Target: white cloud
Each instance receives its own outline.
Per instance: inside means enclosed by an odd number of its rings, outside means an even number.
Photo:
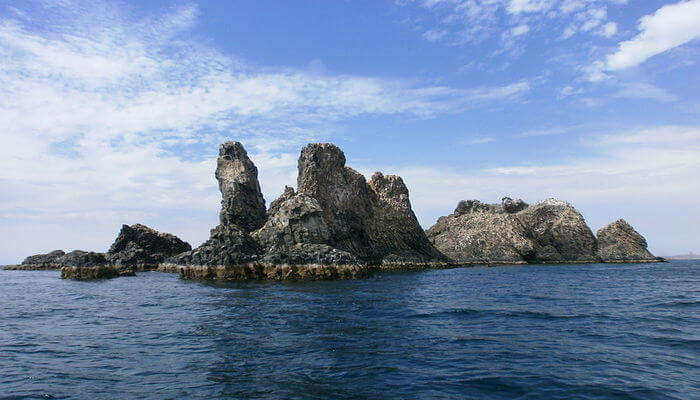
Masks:
[[[25,17],[0,19],[0,97],[12,100],[0,102],[0,179],[3,189],[0,194],[0,257],[5,261],[47,248],[20,247],[11,239],[32,231],[33,239],[26,237],[28,245],[42,246],[57,237],[43,237],[41,232],[58,232],[61,227],[83,232],[91,240],[79,242],[98,250],[107,246],[121,223],[142,222],[183,236],[197,245],[216,221],[219,196],[212,172],[218,144],[225,140],[243,140],[258,167],[268,202],[281,192],[284,184],[293,184],[298,145],[328,137],[329,123],[368,114],[406,114],[421,117],[460,111],[484,103],[516,100],[531,88],[526,80],[494,87],[458,88],[422,85],[414,82],[289,69],[256,68],[190,38],[189,29],[196,23],[198,12],[193,6],[181,7],[168,14],[136,21],[113,4],[90,5],[51,6],[63,25],[46,27]],[[55,246],[71,247],[61,240]],[[62,238],[77,238],[66,233]]]
[[[664,102],[669,102],[678,100],[678,97],[670,93],[666,90],[647,83],[636,82],[638,83],[623,83],[621,89],[613,94],[613,97],[624,98],[641,98],[652,99]]]
[[[431,41],[437,41],[443,37],[447,34],[447,30],[441,29],[439,30],[430,30],[423,33],[423,36],[426,40]]]
[[[512,28],[510,32],[512,36],[519,36],[525,34],[530,30],[529,26],[525,24],[522,24]]]
[[[497,203],[503,196],[520,197],[531,203],[550,197],[555,197],[570,201],[580,210],[594,229],[620,217],[626,218],[648,238],[652,250],[663,252],[697,246],[696,238],[686,232],[700,233],[697,223],[687,216],[700,214],[700,207],[696,200],[700,194],[700,180],[696,179],[700,166],[700,126],[659,126],[589,136],[581,145],[591,155],[550,162],[500,166],[477,170],[456,170],[448,167],[420,166],[398,168],[384,167],[383,172],[401,174],[409,188],[413,207],[424,227],[430,227],[439,216],[449,214],[460,199],[476,199]],[[670,206],[669,199],[674,199],[674,206]],[[365,168],[361,171],[371,172],[372,168]]]
[[[537,12],[546,10],[552,7],[555,1],[549,0],[510,0],[508,7],[508,12],[513,14],[526,13]]]
[[[661,7],[655,13],[642,17],[639,23],[640,34],[630,40],[620,43],[616,52],[608,56],[605,61],[606,69],[613,71],[617,71],[636,66],[642,63],[651,57],[696,39],[700,37],[700,0],[689,0]]]
[[[617,33],[618,29],[618,25],[614,22],[609,22],[604,25],[600,28],[599,34],[604,37],[609,38],[613,36]]]

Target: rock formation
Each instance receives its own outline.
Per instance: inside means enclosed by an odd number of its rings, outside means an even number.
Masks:
[[[57,250],[44,254],[40,254],[26,257],[24,261],[20,264],[23,266],[34,267],[33,269],[53,269],[60,268],[60,265],[57,260],[62,257],[66,254],[63,250]]]
[[[159,232],[144,225],[139,224],[130,225],[123,225],[115,241],[111,246],[106,256],[107,261],[111,264],[116,265],[134,266],[141,270],[155,268],[167,258],[191,250],[191,246],[172,234]]]
[[[343,151],[331,144],[312,144],[303,148],[298,163],[299,174],[297,181],[298,191],[286,186],[282,195],[270,204],[270,208],[263,214],[265,202],[260,192],[256,168],[239,142],[229,142],[221,146],[216,175],[222,195],[221,224],[213,230],[210,239],[198,248],[171,258],[163,265],[162,270],[179,270],[184,277],[222,276],[243,278],[268,279],[279,276],[278,266],[286,265],[293,269],[286,276],[306,277],[305,268],[310,268],[315,272],[308,272],[308,277],[360,276],[366,273],[363,266],[383,264],[423,264],[443,262],[447,259],[431,245],[411,209],[407,189],[400,177],[376,173],[368,183],[361,174],[346,166]],[[319,265],[333,270],[320,270]]]
[[[476,200],[459,202],[453,214],[444,217],[440,217],[434,226],[427,230],[426,234],[435,247],[451,259],[460,262],[519,264],[536,260],[535,243],[518,217],[505,211],[505,207],[501,205],[484,204]]]
[[[535,246],[535,259],[539,262],[593,262],[597,260],[597,243],[595,237],[582,216],[573,206],[566,202],[555,199],[547,199],[515,214],[534,240]]]
[[[637,232],[632,226],[623,219],[619,219],[602,228],[597,231],[598,249],[598,256],[603,260],[611,262],[629,262],[652,261],[660,261],[661,259],[652,255],[647,249],[647,243],[644,237]]]
[[[257,168],[249,158],[241,143],[231,141],[220,145],[215,175],[222,195],[222,205],[220,215],[220,223],[224,226],[234,225],[247,231],[252,231],[259,228],[266,222],[266,211],[265,202],[259,185]]]
[[[452,215],[440,218],[436,224],[427,231],[428,236],[437,249],[454,260],[462,262],[508,263],[543,262],[591,262],[597,260],[597,245],[596,240],[580,213],[568,203],[554,199],[549,199],[530,207],[523,201],[504,197],[500,205],[482,203],[476,200],[460,202]]]

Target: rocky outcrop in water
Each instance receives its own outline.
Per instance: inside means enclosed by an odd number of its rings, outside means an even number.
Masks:
[[[534,260],[538,262],[597,262],[597,243],[595,237],[582,216],[570,203],[555,199],[547,199],[515,214],[533,239],[535,246],[535,255]]]
[[[477,200],[460,201],[455,210],[450,216],[440,217],[435,225],[427,230],[426,234],[434,246],[451,259],[459,262],[494,263],[519,264],[536,259],[535,243],[525,227],[517,216],[506,211],[502,205],[486,204],[482,203]]]
[[[135,276],[135,268],[127,266],[103,265],[92,265],[88,266],[63,266],[61,269],[61,278],[64,279],[85,280],[106,279],[123,276]]]
[[[350,276],[364,273],[364,269],[353,269],[353,266],[368,266],[382,264],[440,263],[447,260],[429,242],[411,209],[407,188],[400,177],[376,173],[368,183],[361,174],[346,166],[343,151],[331,144],[311,144],[302,149],[298,164],[297,191],[288,186],[282,195],[271,203],[263,218],[260,211],[265,202],[260,193],[257,178],[257,170],[239,142],[228,142],[221,147],[216,176],[223,196],[220,226],[212,231],[211,238],[200,247],[169,259],[163,269],[178,270],[186,277],[216,276],[269,278],[280,274],[259,271],[277,271],[276,266],[286,265],[293,270],[288,276],[306,277],[305,268],[312,268],[314,272],[308,272],[308,276]],[[333,266],[335,272],[318,274],[319,266]],[[256,265],[255,273],[251,272],[250,265]]]
[[[111,246],[106,256],[107,262],[114,265],[134,266],[141,270],[146,269],[154,269],[162,262],[168,258],[187,251],[191,250],[191,246],[172,234],[159,232],[144,225],[139,224],[130,225],[123,225],[115,241]]]
[[[427,235],[436,248],[455,261],[504,264],[584,262],[605,262],[657,260],[646,249],[646,241],[624,221],[618,221],[600,230],[596,239],[580,213],[569,203],[555,199],[548,199],[531,206],[521,200],[504,197],[501,204],[484,204],[477,200],[461,201],[451,215],[439,218],[436,224],[427,231]]]
[[[611,262],[629,262],[652,261],[660,261],[662,259],[651,254],[647,248],[647,243],[644,237],[637,232],[632,226],[623,219],[619,219],[602,228],[597,231],[598,249],[598,256],[603,260]]]
[[[23,266],[32,267],[35,269],[53,269],[60,268],[60,265],[57,260],[62,257],[66,254],[63,250],[57,250],[44,254],[39,254],[26,257],[24,261],[20,264]]]

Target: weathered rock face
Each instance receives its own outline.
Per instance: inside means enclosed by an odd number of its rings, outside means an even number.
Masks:
[[[58,264],[62,266],[79,267],[101,266],[107,264],[107,261],[104,253],[100,253],[78,250],[74,250],[57,259]]]
[[[115,265],[126,265],[135,266],[141,268],[157,267],[158,263],[162,262],[169,257],[191,250],[191,246],[185,242],[173,235],[168,233],[162,233],[141,224],[135,224],[130,226],[124,224],[115,241],[110,248],[106,256],[108,262]]]
[[[234,265],[254,261],[259,258],[260,250],[259,246],[246,231],[236,226],[226,226],[220,225],[210,231],[210,238],[204,243],[195,249],[177,255],[166,260],[167,263],[178,265]]]
[[[530,207],[521,200],[515,200],[505,197],[500,205],[484,204],[476,200],[460,202],[452,215],[440,218],[436,224],[427,231],[428,236],[436,248],[451,258],[458,261],[504,263],[542,262],[588,262],[597,260],[597,243],[595,238],[580,213],[567,203],[556,199],[549,199]]]
[[[459,262],[498,263],[524,263],[535,259],[535,243],[529,235],[527,230],[516,216],[506,212],[497,205],[484,204],[476,200],[460,201],[453,214],[438,219],[437,223],[426,232],[428,237],[435,247],[448,257]]]
[[[317,201],[330,234],[326,243],[338,249],[352,254],[360,260],[369,262],[434,261],[445,259],[442,255],[434,249],[427,239],[412,210],[408,198],[408,191],[401,178],[394,176],[386,176],[380,173],[374,175],[369,184],[361,174],[350,168],[345,166],[346,159],[342,151],[331,143],[309,144],[303,148],[298,163],[298,194],[310,197]]]
[[[40,267],[53,268],[58,265],[57,260],[66,254],[63,250],[56,250],[45,254],[34,255],[26,257],[22,264],[26,266],[35,266]]]
[[[598,256],[605,261],[655,261],[660,259],[652,255],[647,249],[647,243],[644,237],[637,232],[632,226],[623,219],[619,219],[602,228],[597,231],[598,249]]]
[[[535,242],[536,259],[541,262],[562,262],[567,261],[588,262],[597,260],[597,241],[581,214],[572,206],[568,203],[557,199],[548,199],[525,209],[516,215],[527,229]]]
[[[226,142],[220,146],[215,175],[222,195],[222,208],[220,214],[221,225],[226,226],[234,225],[251,232],[259,228],[265,223],[266,217],[265,201],[262,195],[258,179],[258,171],[243,147],[239,142]]]
[[[380,172],[375,172],[369,182],[369,186],[374,195],[373,200],[373,217],[366,222],[369,236],[375,248],[375,252],[381,255],[383,262],[388,263],[425,262],[444,260],[444,256],[433,247],[419,223],[412,209],[407,188],[401,177],[393,175],[385,175]]]

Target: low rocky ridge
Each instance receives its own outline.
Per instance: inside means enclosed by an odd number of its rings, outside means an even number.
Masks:
[[[598,242],[598,256],[602,259],[611,262],[631,262],[660,261],[664,259],[652,255],[647,249],[647,243],[644,237],[637,232],[632,226],[623,219],[619,219],[598,230],[596,235]]]
[[[159,232],[141,224],[135,224],[130,226],[124,225],[107,253],[90,252],[79,250],[75,250],[68,253],[58,250],[45,254],[34,255],[26,258],[21,265],[13,266],[6,266],[5,269],[20,270],[61,269],[61,278],[80,279],[93,279],[108,278],[120,276],[134,276],[136,270],[154,269],[167,258],[177,254],[192,249],[190,245],[173,235]]]
[[[504,197],[501,204],[484,204],[477,200],[461,201],[452,214],[440,218],[426,233],[433,245],[445,255],[458,262],[494,264],[616,262],[661,261],[646,250],[646,241],[628,224],[621,220],[601,229],[596,238],[579,212],[569,203],[555,199],[548,199],[531,206],[522,201]]]

